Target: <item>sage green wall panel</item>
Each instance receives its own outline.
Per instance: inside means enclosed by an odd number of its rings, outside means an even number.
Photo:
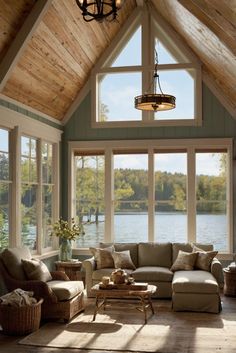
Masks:
[[[73,115],[65,127],[65,140],[83,141],[92,140],[111,140],[116,139],[120,140],[127,139],[151,139],[192,138],[227,137],[236,137],[236,122],[219,102],[205,85],[203,85],[203,117],[202,126],[196,126],[190,127],[186,126],[170,127],[154,127],[120,128],[91,128],[91,94],[89,93],[85,98],[77,110]]]

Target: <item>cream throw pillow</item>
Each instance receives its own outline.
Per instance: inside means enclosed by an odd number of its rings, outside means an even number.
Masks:
[[[108,268],[114,268],[114,263],[112,255],[113,250],[114,252],[114,247],[112,246],[105,248],[96,248],[90,247],[90,250],[92,254],[94,257],[96,263],[97,269]]]
[[[115,268],[128,269],[136,269],[135,265],[134,265],[130,256],[130,251],[128,250],[120,252],[115,252],[115,250],[112,254],[113,260],[114,260]]]
[[[190,253],[179,250],[178,255],[174,263],[171,268],[171,271],[186,270],[193,270],[194,268],[195,262],[198,254],[194,252]]]
[[[45,282],[52,280],[52,277],[47,267],[42,261],[37,259],[25,260],[22,259],[21,262],[22,261],[23,268],[26,274],[26,277],[30,280],[37,280]]]
[[[193,245],[193,252],[198,253],[195,265],[195,268],[198,269],[206,271],[210,271],[211,265],[212,262],[214,257],[218,254],[218,251],[205,251]]]

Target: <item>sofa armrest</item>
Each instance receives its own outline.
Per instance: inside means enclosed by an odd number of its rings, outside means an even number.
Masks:
[[[86,288],[87,296],[90,297],[90,292],[92,285],[92,275],[94,270],[96,270],[96,263],[94,257],[91,257],[91,258],[84,260],[82,264],[82,267],[85,271],[85,278]]]
[[[216,279],[221,289],[223,286],[224,282],[222,266],[221,262],[216,258],[214,258],[211,264],[211,272],[212,274]]]

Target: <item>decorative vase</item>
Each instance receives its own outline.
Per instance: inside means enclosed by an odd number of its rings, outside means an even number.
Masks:
[[[72,248],[71,241],[67,239],[61,239],[61,242],[59,250],[59,257],[60,261],[71,261],[72,257]]]

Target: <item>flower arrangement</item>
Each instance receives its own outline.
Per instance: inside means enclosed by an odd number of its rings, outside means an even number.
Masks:
[[[53,228],[53,229],[50,235],[52,236],[56,236],[63,240],[63,239],[68,240],[75,240],[80,234],[84,234],[83,227],[82,225],[76,224],[76,223],[73,217],[71,221],[71,226],[69,226],[69,223],[61,218],[56,222],[54,223]]]

